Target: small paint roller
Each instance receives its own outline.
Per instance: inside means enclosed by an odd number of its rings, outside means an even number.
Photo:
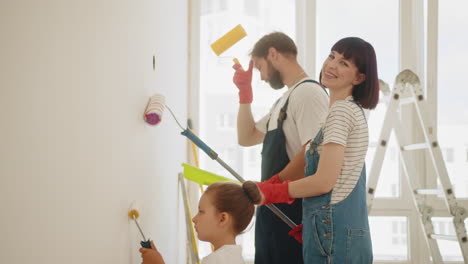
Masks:
[[[149,99],[144,115],[144,119],[148,124],[153,125],[157,125],[162,119],[162,114],[164,110],[165,104],[165,98],[164,96],[159,94],[155,94]]]
[[[129,211],[128,215],[129,219],[135,220],[134,221],[139,231],[143,238],[143,241],[140,242],[140,245],[144,248],[151,248],[150,239],[146,240],[145,236],[142,231],[142,230],[139,225],[137,219],[139,217],[139,213],[137,210],[133,209]]]
[[[241,182],[246,181],[242,177],[220,158],[219,159],[218,154],[207,145],[190,130],[189,128],[185,129],[179,122],[170,108],[166,104],[165,106],[170,112],[176,122],[182,130],[181,134],[185,136],[206,153],[211,159],[215,160],[222,166],[232,174],[235,178]],[[295,228],[297,225],[287,216],[273,204],[264,205],[267,207],[288,225],[292,228]],[[149,102],[147,107],[156,104],[160,104],[165,101],[163,95],[157,94],[150,98],[150,102]],[[145,113],[149,110],[147,109]]]
[[[212,42],[211,47],[215,54],[218,56],[220,55],[239,41],[247,35],[246,32],[243,27],[239,24],[231,30],[217,40],[213,43]],[[236,57],[232,60],[237,64],[240,64]]]

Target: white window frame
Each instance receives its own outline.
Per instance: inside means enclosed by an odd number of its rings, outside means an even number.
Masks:
[[[430,119],[434,121],[433,133],[437,139],[438,132],[438,118],[437,116],[438,110],[438,33],[439,15],[438,17],[439,9],[439,2],[443,4],[443,1],[435,0],[426,0],[427,8],[427,50],[426,54],[427,58],[426,66],[427,78],[427,98],[429,106]],[[433,198],[429,201],[434,209],[434,217],[449,217],[451,216],[444,207],[446,207],[443,200],[438,198]],[[427,181],[430,188],[437,188],[437,180],[435,174],[428,174]],[[468,209],[468,199],[465,198],[461,199],[457,197],[458,205]],[[428,162],[425,168],[430,169],[432,165]],[[453,263],[464,263],[462,262],[450,262]]]
[[[410,69],[418,75],[426,88],[425,92],[428,102],[428,108],[430,115],[430,120],[436,120],[431,132],[437,135],[437,67],[438,17],[438,0],[399,0],[400,34],[400,70]],[[421,243],[423,234],[418,221],[418,214],[413,209],[406,180],[400,176],[401,191],[399,199],[380,198],[376,197],[374,201],[371,216],[403,216],[408,218],[408,262],[374,262],[378,263],[424,263],[429,252],[424,243]],[[300,63],[310,75],[318,77],[319,70],[315,67],[317,58],[316,49],[309,47],[314,47],[317,39],[316,20],[316,13],[321,11],[316,9],[316,0],[296,0],[296,36]],[[199,96],[200,92],[199,81],[199,60],[200,4],[200,0],[188,1],[189,9],[189,45],[188,56],[189,60],[188,83],[188,116],[191,120],[195,131],[199,131],[200,118],[199,113]],[[423,172],[418,180],[429,188],[436,188],[436,179],[434,174],[423,173],[431,170],[425,156],[419,155],[415,160],[416,170]],[[444,205],[441,199],[431,198],[430,203],[434,206],[435,216],[446,217],[450,215],[443,212]],[[197,208],[198,194],[199,187],[195,184],[189,184],[189,193],[192,204],[190,208]],[[460,200],[460,206],[468,208],[468,199]],[[421,137],[414,130],[413,132],[414,139]],[[192,159],[190,148],[188,159]],[[406,121],[411,122],[414,116]],[[427,36],[423,35],[427,28]],[[424,15],[427,10],[427,17]]]

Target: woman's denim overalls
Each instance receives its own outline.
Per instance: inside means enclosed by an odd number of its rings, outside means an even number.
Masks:
[[[372,263],[373,259],[371,239],[368,222],[368,217],[366,201],[366,173],[364,164],[361,175],[354,188],[347,198],[335,204],[330,204],[332,191],[326,194],[318,196],[303,198],[303,251],[304,263],[311,264],[346,264],[350,263],[355,264],[365,264]],[[306,164],[305,173],[306,177],[310,176],[315,174],[320,158],[317,148],[323,139],[323,132],[321,128],[305,154]]]

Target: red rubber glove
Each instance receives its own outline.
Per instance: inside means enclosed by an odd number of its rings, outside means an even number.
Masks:
[[[253,61],[251,60],[250,59],[249,67],[247,71],[244,71],[241,65],[237,63],[232,66],[235,71],[233,78],[233,81],[239,90],[239,103],[242,104],[248,104],[252,103],[253,99],[252,88],[251,84],[252,80]]]
[[[276,183],[260,182],[256,182],[257,185],[264,197],[264,200],[261,205],[269,204],[274,203],[285,203],[292,204],[295,200],[295,198],[290,198],[289,196],[288,189],[288,185],[290,181],[286,181],[282,183]]]
[[[299,225],[298,225],[289,232],[288,231],[288,235],[292,236],[294,238],[301,244],[303,244],[302,235],[302,229],[303,225],[301,224]]]
[[[276,174],[269,179],[263,182],[268,183],[276,184],[278,183],[282,183],[282,182],[279,177],[279,174]]]

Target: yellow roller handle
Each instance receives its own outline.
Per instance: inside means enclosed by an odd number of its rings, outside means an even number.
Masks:
[[[212,50],[214,51],[217,56],[218,56],[228,49],[236,43],[247,35],[243,27],[239,24],[227,33],[213,43],[211,45]]]
[[[234,64],[238,64],[242,67],[239,68],[243,70],[243,68],[238,59],[237,58],[233,58],[233,59]]]

